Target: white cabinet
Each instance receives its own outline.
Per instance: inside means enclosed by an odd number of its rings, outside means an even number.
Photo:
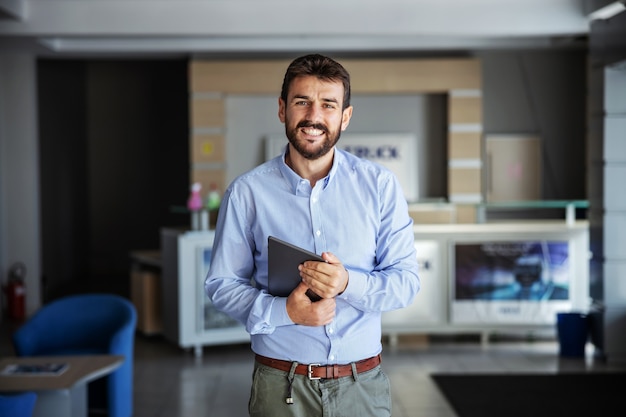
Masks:
[[[421,290],[412,304],[404,309],[384,313],[382,317],[382,332],[393,343],[400,334],[479,333],[485,338],[492,332],[510,333],[514,332],[555,331],[556,312],[561,311],[586,310],[589,300],[589,238],[588,222],[581,221],[570,224],[560,221],[537,222],[423,225],[415,226],[415,245],[420,266]],[[163,331],[166,338],[185,348],[194,348],[196,356],[202,355],[202,346],[249,342],[249,336],[242,325],[215,309],[203,290],[209,264],[214,231],[191,231],[162,229]],[[537,261],[529,267],[523,261],[531,258]],[[534,273],[518,276],[522,269]]]
[[[204,283],[209,264],[214,235],[214,231],[190,231],[171,229],[161,229],[161,241],[163,261],[162,281],[163,289],[163,333],[166,338],[183,348],[193,348],[196,356],[202,356],[202,346],[247,342],[250,338],[243,326],[225,314],[215,309],[204,290]]]
[[[415,244],[420,265],[421,289],[412,305],[404,309],[383,314],[383,333],[394,340],[398,334],[479,333],[485,338],[491,333],[554,333],[557,311],[586,311],[589,307],[589,264],[590,254],[588,221],[578,221],[571,224],[559,221],[538,221],[535,222],[422,225],[415,226]]]

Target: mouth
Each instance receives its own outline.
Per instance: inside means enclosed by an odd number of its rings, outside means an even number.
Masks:
[[[314,139],[318,138],[326,134],[327,130],[323,125],[307,123],[306,122],[297,127],[300,128],[302,133],[311,138]]]
[[[313,128],[306,128],[302,129],[302,132],[308,136],[317,137],[318,137],[324,134],[325,132],[324,130]]]

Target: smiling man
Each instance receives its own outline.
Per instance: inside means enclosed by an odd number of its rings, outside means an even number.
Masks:
[[[287,69],[278,103],[278,117],[284,125],[288,143],[281,155],[236,178],[226,189],[219,212],[210,268],[205,283],[206,292],[216,307],[240,321],[250,333],[255,362],[249,407],[250,416],[391,416],[390,383],[381,368],[381,313],[411,305],[420,287],[412,224],[404,194],[396,177],[386,168],[338,149],[336,145],[350,121],[353,109],[350,103],[350,76],[342,65],[328,57],[312,54],[295,59]],[[307,261],[299,266],[300,284],[285,298],[268,293],[268,236],[274,236],[321,255],[325,262]],[[313,303],[306,294],[309,288],[322,299]]]

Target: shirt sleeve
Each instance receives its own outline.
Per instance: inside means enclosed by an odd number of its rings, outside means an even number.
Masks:
[[[231,190],[227,190],[222,201],[216,227],[216,232],[210,264],[205,283],[205,292],[216,308],[237,320],[245,326],[247,332],[251,334],[272,333],[276,326],[289,325],[294,324],[286,313],[286,299],[272,296],[265,291],[257,288],[252,281],[254,269],[254,241],[250,233],[246,228],[246,211],[235,201]]]
[[[418,262],[414,241],[413,222],[408,213],[408,206],[400,185],[396,177],[392,175],[388,177],[381,187],[380,226],[376,250],[377,264],[372,271],[366,271],[348,266],[349,280],[347,288],[339,297],[359,310],[381,312],[394,310],[406,307],[412,303],[420,289],[421,284],[418,274]]]

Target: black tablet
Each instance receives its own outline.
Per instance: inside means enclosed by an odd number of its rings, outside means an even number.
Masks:
[[[313,260],[325,262],[321,256],[272,236],[268,236],[268,287],[269,293],[275,296],[287,297],[301,281],[298,269],[299,265],[306,261]],[[321,299],[316,293],[308,289],[307,294],[312,301],[317,301]]]

